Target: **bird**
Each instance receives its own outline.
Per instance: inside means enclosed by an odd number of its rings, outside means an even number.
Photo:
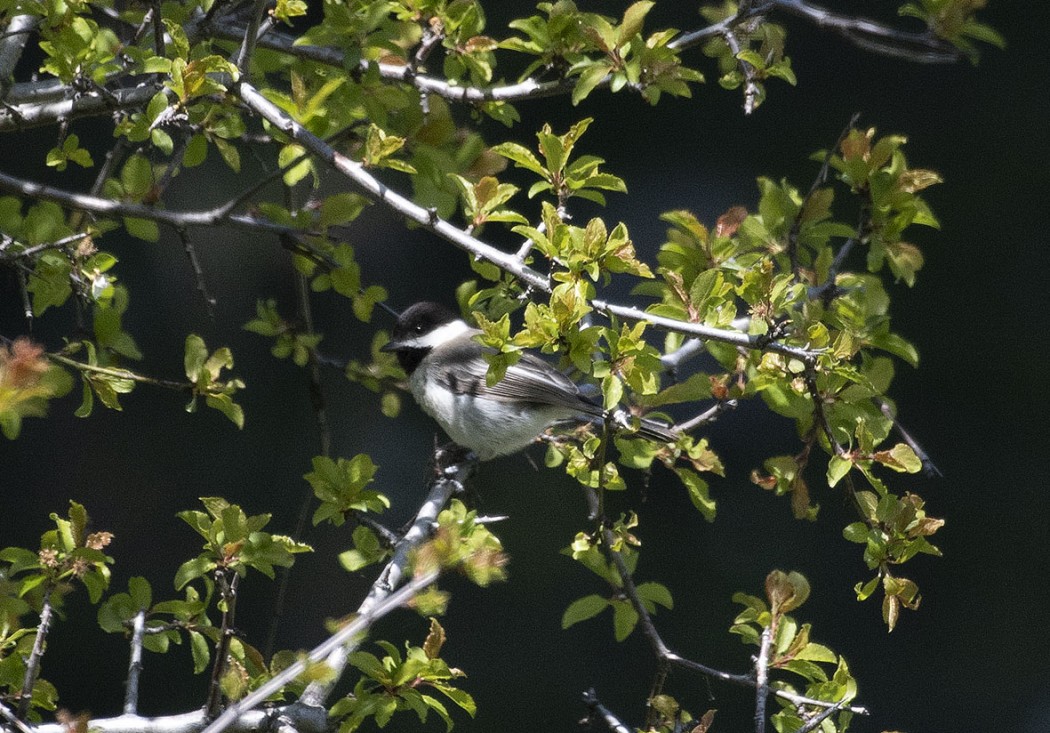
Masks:
[[[519,360],[508,367],[504,376],[493,385],[487,384],[488,363],[484,358],[484,353],[496,353],[473,338],[482,332],[439,303],[425,301],[412,304],[398,316],[390,341],[380,350],[394,353],[407,376],[412,395],[422,410],[436,420],[455,444],[472,452],[482,461],[519,452],[554,424],[572,419],[593,422],[611,419],[625,430],[657,442],[674,443],[678,433],[662,423],[644,418],[634,423],[622,408],[610,412],[583,394],[575,382],[541,358],[529,352],[523,352]]]

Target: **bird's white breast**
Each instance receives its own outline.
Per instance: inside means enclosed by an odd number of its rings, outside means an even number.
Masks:
[[[519,451],[528,445],[552,423],[573,416],[573,412],[565,408],[482,399],[468,394],[457,394],[440,385],[437,380],[427,377],[432,365],[425,362],[410,376],[410,387],[417,402],[424,411],[436,420],[455,443],[473,451],[481,461]]]

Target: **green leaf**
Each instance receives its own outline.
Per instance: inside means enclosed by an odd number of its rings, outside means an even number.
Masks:
[[[184,355],[184,368],[186,376],[190,381],[196,383],[208,357],[207,348],[202,338],[194,334],[189,334],[185,340]]]
[[[158,241],[159,237],[159,228],[156,222],[152,220],[133,217],[124,217],[123,221],[126,231],[132,236],[145,241],[154,242]]]
[[[849,459],[835,455],[830,458],[827,470],[827,479],[829,487],[834,487],[849,471],[853,467],[853,462]]]
[[[618,642],[624,641],[631,633],[637,625],[639,618],[638,613],[628,601],[615,601],[611,603],[614,613],[614,636]]]
[[[183,563],[176,572],[174,580],[174,586],[176,590],[181,590],[185,585],[193,580],[206,575],[217,567],[216,563],[205,555],[201,555]]]
[[[664,607],[668,609],[673,609],[673,600],[670,592],[662,583],[652,582],[640,583],[636,588],[639,598]]]
[[[566,629],[575,624],[593,617],[597,615],[610,605],[608,600],[600,595],[592,594],[575,600],[566,608],[561,621],[562,629]]]
[[[617,46],[621,46],[629,41],[642,30],[644,19],[646,15],[656,3],[649,0],[641,0],[628,7],[624,14],[622,22],[620,26],[617,42]]]
[[[695,472],[690,469],[676,467],[675,472],[686,488],[691,502],[707,521],[713,521],[716,511],[716,502],[710,498],[707,483]]]

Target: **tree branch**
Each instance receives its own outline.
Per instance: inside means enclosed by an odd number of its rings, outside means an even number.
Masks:
[[[23,721],[10,709],[0,701],[0,717],[13,727],[20,733],[35,733],[36,729],[28,725]]]
[[[800,0],[770,0],[772,6],[808,20],[819,27],[831,30],[863,50],[891,57],[922,63],[952,63],[961,59],[962,55],[954,46],[927,31],[918,33],[906,31],[869,19],[837,14],[823,7]]]
[[[123,710],[125,715],[136,715],[139,696],[139,683],[143,667],[142,658],[143,644],[145,636],[145,621],[146,609],[140,609],[134,616],[132,626],[132,636],[130,644],[130,657]]]
[[[50,629],[53,608],[51,602],[51,595],[54,587],[49,580],[43,589],[42,605],[39,624],[35,635],[32,649],[27,662],[17,712],[17,718],[24,720],[29,710],[32,699],[32,692],[39,673],[40,664],[46,647],[46,638]]]
[[[527,287],[546,293],[552,292],[549,278],[523,264],[515,255],[506,253],[470,235],[386,186],[368,172],[364,165],[341,154],[281,110],[247,82],[241,81],[235,87],[236,91],[250,108],[280,130],[297,141],[338,172],[344,175],[368,197],[385,205],[405,218],[418,224],[479,259],[490,262],[518,279]],[[754,349],[779,353],[811,363],[815,358],[815,352],[739,332],[729,331],[652,315],[633,307],[621,306],[594,299],[592,304],[598,312],[632,321],[646,321],[657,327]]]
[[[239,575],[225,568],[218,568],[215,572],[216,584],[219,588],[221,602],[222,616],[219,634],[205,708],[207,714],[210,719],[219,713],[222,701],[222,679],[227,668],[231,638],[235,633],[234,629]]]
[[[613,733],[632,733],[632,729],[621,721],[619,718],[600,702],[593,688],[583,693],[582,699],[584,703],[588,708],[593,719],[599,720]]]
[[[622,583],[622,591],[626,595],[639,618],[639,624],[658,661],[691,670],[712,678],[739,685],[757,688],[758,684],[755,676],[748,674],[735,674],[716,669],[690,659],[685,658],[670,650],[662,638],[645,606],[642,602],[632,577],[620,554],[611,549],[615,537],[603,517],[602,540],[602,550],[615,567]],[[767,687],[767,696],[770,694],[798,705],[808,705],[818,707],[847,709],[856,714],[868,715],[867,709],[861,706],[846,706],[845,701],[831,702],[807,697],[779,689],[771,689]]]
[[[42,16],[24,14],[11,17],[3,31],[3,36],[0,42],[0,88],[7,89],[14,70],[22,56],[26,44],[30,35],[40,24]]]
[[[93,91],[67,99],[61,98],[70,91],[67,86],[59,83],[56,89],[49,85],[43,88],[49,93],[58,92],[58,99],[54,101],[31,102],[18,104],[4,108],[0,107],[0,132],[25,129],[53,124],[57,122],[105,114],[146,104],[162,86],[154,82],[143,82],[137,86],[113,90],[106,95]]]
[[[357,646],[363,635],[377,620],[407,603],[425,588],[437,579],[438,571],[432,571],[414,578],[399,590],[384,596],[381,600],[368,604],[368,599],[362,604],[353,620],[312,650],[309,655],[286,668],[248,695],[230,706],[200,733],[219,733],[235,727],[243,716],[305,672],[310,665],[328,661],[334,652],[344,650],[347,654]],[[102,728],[105,733],[115,733]],[[290,713],[287,707],[283,713]]]
[[[760,650],[755,662],[755,688],[756,692],[754,722],[756,733],[765,733],[766,727],[766,704],[769,694],[768,670],[770,650],[772,641],[772,627],[767,627],[762,630],[760,645]]]
[[[442,469],[438,457],[438,473],[433,480],[426,499],[418,511],[409,528],[396,545],[391,559],[374,582],[368,594],[358,609],[357,614],[366,615],[384,604],[404,579],[411,553],[430,537],[438,515],[454,494],[462,492],[466,480],[473,469],[473,463],[461,462]],[[350,648],[342,645],[334,645],[323,658],[333,673],[329,682],[312,682],[304,692],[299,702],[307,706],[321,707],[345,669]]]

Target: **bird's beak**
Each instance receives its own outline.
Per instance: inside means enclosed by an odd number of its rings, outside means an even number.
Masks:
[[[404,349],[406,344],[402,341],[391,340],[385,344],[381,348],[380,346],[380,351],[385,352],[396,352]]]

